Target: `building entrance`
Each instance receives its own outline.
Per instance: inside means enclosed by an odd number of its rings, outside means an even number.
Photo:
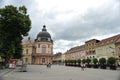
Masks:
[[[42,64],[45,64],[45,58],[42,58]]]

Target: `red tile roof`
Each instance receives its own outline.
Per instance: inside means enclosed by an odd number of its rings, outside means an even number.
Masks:
[[[117,43],[115,42],[120,42],[120,34],[113,36],[102,40],[97,44],[99,45],[109,43],[113,42]]]

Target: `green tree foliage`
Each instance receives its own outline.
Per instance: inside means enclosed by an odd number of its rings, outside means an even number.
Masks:
[[[108,58],[108,64],[111,64],[112,65],[116,63],[116,58],[112,57]]]
[[[82,63],[86,63],[86,59],[84,59],[83,58]]]
[[[105,64],[106,63],[106,59],[104,58],[100,58],[99,61],[100,64]]]
[[[21,42],[23,38],[23,36],[27,36],[29,31],[31,28],[31,21],[28,14],[27,15],[27,10],[25,6],[22,6],[18,8],[12,5],[7,5],[9,6],[5,6],[5,8],[1,8],[0,11],[0,47],[1,51],[0,49],[0,54],[2,54],[2,58],[4,58],[8,61],[11,58],[21,58],[22,56],[22,49]]]
[[[86,61],[86,62],[88,65],[91,61],[91,59],[87,58]]]
[[[78,59],[77,62],[80,63],[81,63],[81,59]]]
[[[93,61],[94,64],[98,63],[98,59],[96,58],[94,58]]]

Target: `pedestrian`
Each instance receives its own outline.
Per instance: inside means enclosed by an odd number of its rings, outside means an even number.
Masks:
[[[85,68],[84,64],[81,64],[81,70],[84,71],[84,66]]]
[[[49,68],[51,68],[51,64],[49,62],[48,66],[49,64]]]
[[[50,68],[51,66],[50,62],[48,65],[47,63],[47,67]]]

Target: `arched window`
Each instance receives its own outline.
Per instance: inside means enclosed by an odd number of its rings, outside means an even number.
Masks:
[[[42,46],[42,53],[46,53],[46,46]]]

